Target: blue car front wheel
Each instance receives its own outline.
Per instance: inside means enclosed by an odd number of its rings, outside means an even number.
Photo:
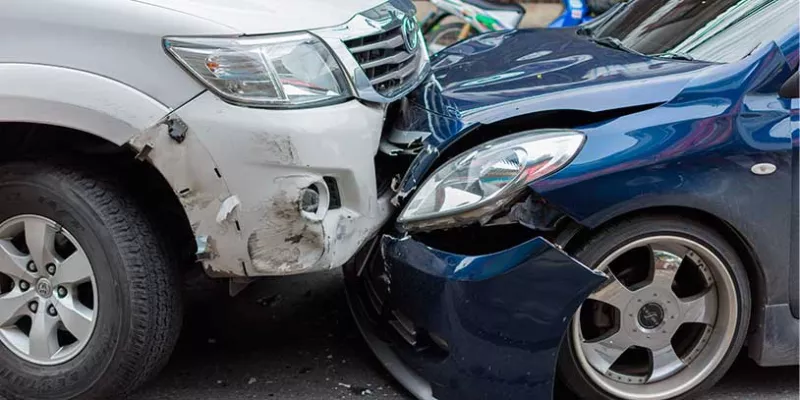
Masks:
[[[692,398],[715,383],[731,365],[744,341],[749,320],[750,299],[747,275],[735,250],[714,230],[689,220],[669,217],[652,217],[622,222],[595,234],[574,254],[585,263],[609,275],[609,279],[588,298],[574,316],[559,362],[560,376],[578,396],[588,399],[643,399],[658,400]]]

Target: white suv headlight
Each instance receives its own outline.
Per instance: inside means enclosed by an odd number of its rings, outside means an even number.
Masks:
[[[409,229],[432,229],[480,221],[492,217],[493,213],[515,201],[529,183],[553,173],[567,165],[579,151],[585,139],[584,133],[567,130],[536,130],[513,135],[491,141],[470,150],[447,162],[433,173],[414,194],[398,218],[398,223]]]
[[[307,32],[297,34],[220,38],[167,37],[163,41],[167,51],[198,79],[224,99],[231,102],[248,106],[285,108],[318,105],[340,101],[350,97],[350,90],[346,79],[335,57],[321,40]]]

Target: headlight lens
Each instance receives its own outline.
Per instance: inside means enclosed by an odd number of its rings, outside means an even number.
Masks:
[[[345,76],[335,58],[321,40],[309,33],[300,34],[228,38],[164,38],[165,49],[194,75],[216,93],[228,101],[253,106],[278,107],[308,106],[312,104],[330,102],[347,98],[350,94]]]
[[[444,164],[427,179],[412,197],[398,219],[399,223],[409,228],[436,228],[443,224],[452,224],[453,220],[462,223],[476,222],[492,216],[492,212],[502,208],[514,201],[529,183],[555,172],[568,164],[580,149],[585,139],[584,135],[578,131],[555,130],[540,130],[512,135],[488,142],[470,150]]]

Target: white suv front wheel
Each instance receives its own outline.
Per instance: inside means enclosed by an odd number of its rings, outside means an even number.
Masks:
[[[65,163],[19,162],[0,166],[0,395],[13,399],[87,399],[117,397],[130,392],[164,366],[177,338],[181,319],[177,272],[146,216],[123,188],[95,171],[100,169]]]

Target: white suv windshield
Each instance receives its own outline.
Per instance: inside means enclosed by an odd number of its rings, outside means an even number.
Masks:
[[[615,38],[627,50],[650,55],[673,55],[681,58],[726,63],[741,59],[762,43],[778,39],[797,21],[797,0],[638,0],[621,6],[610,18],[603,18],[596,24],[590,24],[591,34],[596,38]]]

